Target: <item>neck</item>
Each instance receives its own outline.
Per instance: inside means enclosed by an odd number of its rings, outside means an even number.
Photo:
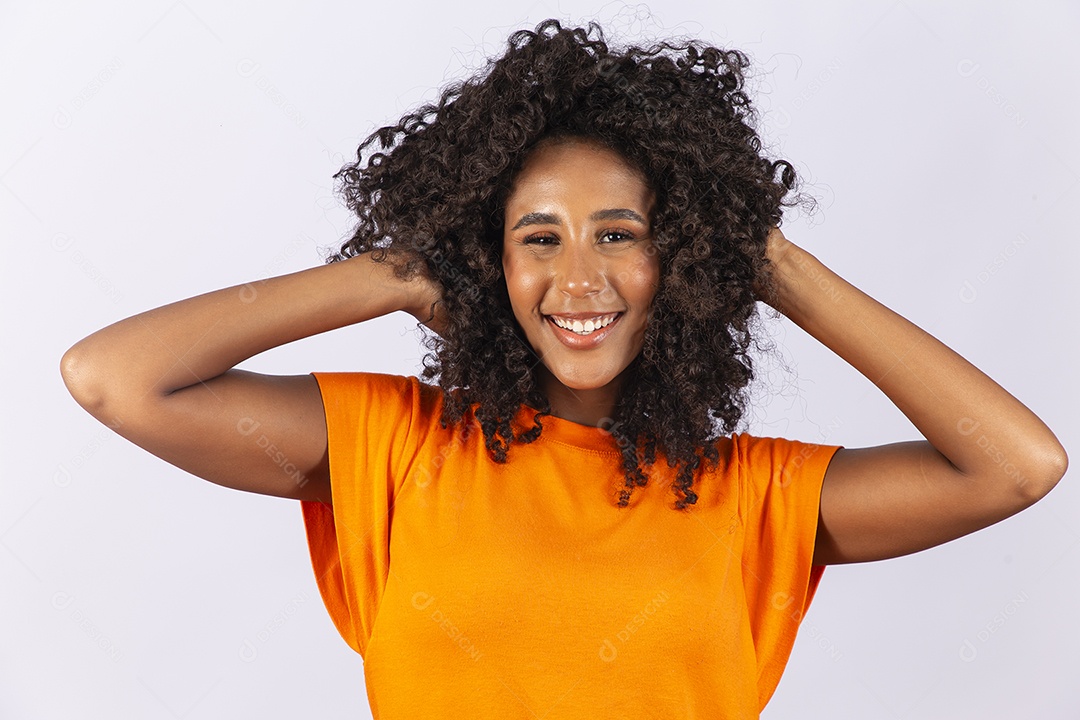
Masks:
[[[541,365],[539,369],[540,383],[551,406],[551,415],[579,424],[593,427],[610,428],[613,423],[615,408],[623,378],[621,374],[605,386],[587,389],[576,389],[566,386]]]

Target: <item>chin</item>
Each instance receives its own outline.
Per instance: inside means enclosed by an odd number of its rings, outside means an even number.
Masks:
[[[620,373],[609,370],[593,371],[583,370],[579,372],[570,371],[568,372],[554,371],[550,368],[545,366],[548,373],[569,389],[583,391],[603,388],[608,386],[617,379]]]
[[[559,379],[563,385],[572,390],[583,391],[597,390],[606,387],[611,383],[613,379],[604,379],[594,380],[586,378],[582,380]]]

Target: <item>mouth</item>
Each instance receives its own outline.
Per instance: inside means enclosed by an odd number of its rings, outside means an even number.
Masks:
[[[559,315],[545,315],[546,318],[561,328],[575,333],[586,336],[613,323],[623,313],[616,311],[614,312],[591,315],[583,315],[577,314],[573,316]]]
[[[560,316],[544,315],[545,323],[563,344],[573,349],[587,349],[597,346],[617,328],[624,313],[620,311],[597,316],[583,320]]]

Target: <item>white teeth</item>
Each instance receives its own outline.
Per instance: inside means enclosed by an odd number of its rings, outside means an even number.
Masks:
[[[565,329],[570,330],[578,334],[586,335],[590,334],[596,330],[606,326],[613,322],[618,313],[596,317],[585,321],[564,319],[557,316],[550,316],[557,325]]]

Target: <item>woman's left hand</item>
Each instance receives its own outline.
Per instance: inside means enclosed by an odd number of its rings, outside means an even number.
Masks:
[[[770,263],[774,272],[779,268],[782,259],[793,244],[787,240],[780,229],[775,225],[770,228],[767,238],[766,256]],[[756,299],[762,302],[770,303],[760,281],[756,281],[753,286],[753,291]]]

